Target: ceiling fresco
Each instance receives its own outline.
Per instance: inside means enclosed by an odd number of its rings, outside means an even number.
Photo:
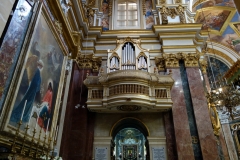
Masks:
[[[195,21],[198,23],[202,23],[203,24],[202,29],[206,31],[209,27],[210,29],[210,35],[211,41],[222,44],[223,46],[227,47],[236,52],[240,54],[240,20],[239,15],[235,7],[233,0],[214,0],[206,1],[202,3],[196,3],[200,1],[195,0],[193,4],[198,4],[194,7],[193,5],[193,11],[196,11]]]

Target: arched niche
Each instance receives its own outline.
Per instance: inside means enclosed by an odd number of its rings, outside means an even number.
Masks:
[[[110,132],[110,137],[112,137],[112,141],[113,145],[111,147],[111,154],[110,152],[111,157],[121,159],[126,159],[129,155],[130,157],[132,156],[138,159],[144,160],[148,160],[150,157],[149,147],[148,138],[150,135],[149,131],[146,125],[138,119],[132,117],[129,117],[121,119],[114,124]],[[121,134],[122,133],[121,139],[120,137],[119,139],[119,134]],[[139,136],[139,134],[141,135],[143,136]]]
[[[136,118],[130,117],[126,117],[128,118],[124,118],[116,122],[113,126],[110,132],[110,136],[113,137],[115,137],[117,133],[121,130],[125,128],[135,128],[142,132],[146,139],[149,135],[150,137],[150,133],[146,125],[138,119]]]

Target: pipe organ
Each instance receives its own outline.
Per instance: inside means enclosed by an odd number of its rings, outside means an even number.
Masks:
[[[148,71],[149,58],[149,54],[147,50],[145,49],[140,48],[139,45],[131,41],[126,42],[126,41],[124,42],[118,46],[116,50],[109,51],[108,54],[108,63],[107,61],[109,67],[108,72],[112,72],[120,70],[137,70]]]
[[[129,43],[129,41],[127,44],[126,42],[122,48],[122,59],[121,70],[136,70],[136,62],[135,47],[131,44],[133,43]]]
[[[113,56],[110,60],[110,72],[114,71],[119,70],[119,59],[115,56]]]

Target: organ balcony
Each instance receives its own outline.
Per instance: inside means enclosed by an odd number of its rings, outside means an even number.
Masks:
[[[87,76],[84,82],[88,89],[88,95],[87,106],[90,111],[97,112],[130,112],[128,111],[137,112],[162,112],[168,110],[172,108],[172,103],[170,91],[174,81],[170,75],[160,75],[157,73],[150,73],[145,71],[139,70],[121,70],[108,73],[103,73],[98,76]]]

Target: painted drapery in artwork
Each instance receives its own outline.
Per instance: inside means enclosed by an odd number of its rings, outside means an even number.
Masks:
[[[24,112],[22,120],[23,124],[22,127],[27,124],[31,125],[30,126],[30,130],[36,125],[38,129],[42,128],[45,132],[48,127],[50,127],[54,109],[56,102],[62,67],[63,60],[64,56],[45,19],[43,15],[40,15],[39,19],[38,24],[36,24],[35,32],[32,38],[32,42],[28,51],[26,58],[27,63],[23,69],[23,74],[17,94],[16,100],[14,104],[12,112],[9,123],[15,127],[20,120],[23,110],[24,104],[26,101],[26,106]]]

